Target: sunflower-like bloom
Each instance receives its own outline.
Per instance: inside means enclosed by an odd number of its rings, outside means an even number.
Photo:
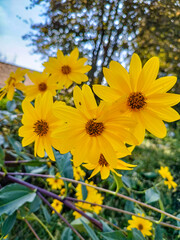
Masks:
[[[60,201],[56,199],[54,199],[51,205],[58,213],[60,213],[63,207],[63,203]],[[52,213],[53,214],[56,212],[53,210]]]
[[[87,73],[91,68],[92,67],[88,65],[84,65],[87,60],[86,58],[82,58],[78,59],[79,55],[79,52],[77,48],[76,48],[71,52],[70,56],[64,56],[62,52],[63,51],[58,50],[57,53],[57,58],[49,58],[49,62],[45,62],[43,65],[45,66],[45,71],[51,74],[51,79],[54,83],[58,82],[59,84],[58,85],[59,89],[62,89],[63,87],[68,88],[74,81],[78,84],[88,81],[88,77],[84,74]]]
[[[92,203],[103,204],[103,201],[104,197],[95,189],[91,187],[87,186],[86,185],[87,195],[87,196],[85,200]],[[96,212],[94,213],[99,214],[101,210],[101,206],[94,206],[87,203],[79,202],[75,204],[77,208],[79,208],[85,212]],[[76,195],[77,199],[82,200],[83,200],[82,187],[81,183],[80,185],[79,183],[76,188]],[[74,215],[76,219],[80,217],[82,215],[75,211],[73,214]],[[96,186],[92,181],[90,182],[89,183],[86,179],[85,183],[95,186]]]
[[[45,92],[50,91],[53,97],[54,96],[56,95],[56,91],[58,88],[57,84],[52,82],[50,78],[48,73],[42,72],[44,73],[36,72],[31,72],[33,73],[28,73],[30,80],[35,84],[33,85],[26,86],[24,91],[26,95],[26,99],[30,101],[31,101],[37,97],[39,95],[44,95]]]
[[[61,143],[61,148],[60,149],[61,153],[65,153],[71,151],[73,155],[73,161],[75,166],[79,166],[82,162],[99,163],[100,154],[103,154],[107,162],[113,167],[117,167],[117,161],[116,150],[122,153],[123,156],[129,155],[130,153],[125,144],[136,145],[137,141],[133,134],[131,134],[130,129],[135,127],[135,122],[128,118],[129,117],[120,116],[119,113],[113,112],[110,107],[103,104],[103,103],[97,106],[93,93],[88,85],[83,85],[82,90],[76,86],[73,93],[74,97],[74,101],[76,108],[64,105],[59,102],[55,102],[54,109],[54,114],[62,119],[67,122],[67,128],[59,129],[53,135],[58,138]]]
[[[89,163],[82,165],[89,170],[93,170],[92,174],[91,174],[90,178],[94,176],[95,176],[99,171],[101,175],[101,179],[105,179],[109,177],[110,171],[114,172],[116,175],[121,176],[123,176],[122,175],[116,172],[115,169],[122,170],[133,170],[131,169],[137,165],[132,165],[125,162],[121,160],[118,160],[117,163],[116,167],[111,167],[111,164],[108,163],[104,157],[103,154],[100,154],[100,157],[98,163]]]
[[[61,190],[64,185],[64,183],[62,179],[59,179],[59,177],[61,177],[60,173],[57,173],[55,177],[56,178],[47,178],[46,180],[51,187],[52,189],[57,190],[55,189],[60,189]]]
[[[24,113],[22,120],[23,127],[22,125],[19,130],[19,136],[23,137],[22,143],[23,147],[35,142],[34,149],[34,154],[36,157],[36,153],[39,157],[44,157],[46,150],[46,152],[51,160],[55,161],[54,154],[52,148],[52,146],[56,148],[57,148],[59,144],[57,139],[56,138],[51,136],[53,131],[58,127],[59,127],[64,123],[54,116],[52,111],[53,107],[53,101],[52,96],[50,92],[46,92],[42,97],[40,95],[36,98],[35,103],[35,107],[33,107],[31,103],[29,101],[25,100],[24,100],[22,104],[22,108]]]
[[[177,185],[173,180],[173,178],[170,172],[168,167],[166,166],[167,167],[162,167],[162,165],[159,171],[158,171],[161,176],[165,179],[166,179],[164,182],[164,184],[168,186],[168,187],[170,190],[173,186],[174,190],[177,186]]]
[[[24,79],[24,75],[29,71],[27,70],[22,70],[19,68],[17,68],[16,72],[11,72],[9,77],[5,82],[6,85],[2,88],[0,90],[0,101],[7,93],[7,97],[11,102],[14,96],[15,89],[24,90],[24,84],[22,82]]]
[[[83,180],[86,175],[86,173],[82,170],[80,166],[77,167],[73,166],[73,171],[74,179],[77,180],[77,181],[82,179]]]
[[[173,87],[176,82],[177,78],[173,76],[169,76],[160,78],[156,80],[157,75],[159,70],[159,60],[157,57],[153,57],[149,60],[146,63],[142,68],[141,60],[137,54],[133,54],[130,65],[129,73],[117,62],[111,61],[110,65],[110,69],[104,68],[104,75],[110,87],[98,85],[94,85],[93,89],[96,94],[102,99],[108,102],[114,102],[119,110],[124,112],[134,119],[138,122],[136,129],[135,134],[139,141],[139,145],[143,141],[145,134],[145,129],[157,137],[162,138],[166,136],[166,129],[165,125],[163,121],[171,122],[180,119],[179,114],[171,107],[180,102],[180,95],[169,93],[165,93]]]
[[[152,228],[152,222],[149,221],[135,216],[132,216],[132,220],[129,220],[128,223],[130,224],[127,228],[127,230],[132,230],[130,229],[134,228],[138,229],[142,233],[144,237],[146,236],[150,236],[153,234],[150,232]],[[142,214],[143,217],[146,215]],[[140,215],[139,213],[138,215]]]

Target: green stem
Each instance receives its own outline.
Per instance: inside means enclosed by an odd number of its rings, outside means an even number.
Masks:
[[[44,223],[33,213],[31,213],[31,214],[34,219],[35,220],[41,225],[48,234],[52,240],[56,240],[55,239]]]

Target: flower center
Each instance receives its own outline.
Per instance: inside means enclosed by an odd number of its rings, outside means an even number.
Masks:
[[[138,225],[138,230],[142,231],[141,230],[143,229],[143,225],[141,224]]]
[[[34,127],[34,131],[38,136],[42,136],[47,134],[49,127],[47,122],[42,120],[37,120],[35,124],[34,122],[34,126],[33,129]]]
[[[67,65],[65,65],[61,67],[62,73],[65,74],[69,74],[71,72],[71,68]]]
[[[99,165],[103,167],[105,166],[106,167],[109,165],[105,158],[103,154],[100,154]]]
[[[43,82],[38,85],[39,90],[43,92],[44,91],[48,88],[47,87],[46,83]]]
[[[89,134],[91,136],[97,136],[101,135],[104,129],[104,126],[102,122],[97,122],[93,121],[97,119],[95,119],[91,119],[93,120],[89,120],[86,124],[85,128],[88,135]]]
[[[139,110],[145,106],[146,102],[145,99],[146,101],[146,99],[141,92],[132,92],[129,96],[127,101],[127,105],[132,109],[130,110]]]

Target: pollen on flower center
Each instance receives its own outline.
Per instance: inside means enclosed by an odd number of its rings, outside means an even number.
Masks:
[[[96,119],[93,119],[89,120],[86,124],[85,128],[88,135],[89,134],[91,136],[97,136],[101,135],[104,129],[104,124],[101,122],[97,122],[93,121],[96,120]]]
[[[45,121],[41,120],[37,120],[35,124],[34,122],[34,126],[33,129],[34,127],[34,131],[38,136],[42,136],[46,135],[49,129],[48,123]]]
[[[100,154],[99,165],[103,167],[106,166],[107,167],[109,165],[105,158],[104,159],[104,155],[102,154]]]
[[[68,74],[71,72],[71,68],[67,65],[65,65],[61,67],[62,73],[67,75]]]
[[[48,88],[47,87],[46,83],[43,82],[38,85],[39,90],[43,92],[44,91]]]
[[[146,101],[145,101],[146,99],[141,92],[132,92],[129,96],[127,101],[127,105],[132,109],[130,110],[139,110],[145,106],[146,105]]]
[[[143,229],[143,225],[141,224],[140,225],[139,223],[138,228],[140,231]]]

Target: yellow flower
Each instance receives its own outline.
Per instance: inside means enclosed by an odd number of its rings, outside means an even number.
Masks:
[[[93,90],[99,97],[108,102],[114,102],[119,111],[123,111],[138,122],[135,132],[135,134],[138,138],[139,144],[143,141],[145,134],[145,129],[157,137],[162,138],[166,136],[166,129],[165,125],[163,121],[171,122],[180,119],[179,114],[171,107],[180,102],[180,95],[175,94],[166,92],[173,87],[176,82],[177,78],[173,76],[169,76],[160,78],[156,80],[157,75],[159,70],[159,60],[157,57],[153,57],[142,67],[141,60],[137,54],[133,54],[130,65],[129,75],[119,62],[111,61],[110,65],[110,69],[104,68],[104,75],[110,87],[98,85],[94,85]]]
[[[177,185],[173,180],[173,178],[170,172],[169,173],[169,169],[166,165],[166,167],[162,167],[162,165],[159,171],[158,171],[161,176],[165,179],[166,179],[164,182],[164,184],[168,186],[169,189],[173,188],[171,187],[176,188],[177,186]]]
[[[80,58],[78,61],[79,53],[79,52],[77,48],[76,48],[71,52],[70,56],[64,56],[62,52],[63,51],[58,50],[57,53],[57,58],[51,58],[50,57],[49,62],[45,62],[43,65],[45,66],[45,71],[51,74],[51,79],[54,83],[59,82],[58,86],[60,90],[64,87],[68,88],[74,81],[78,84],[88,81],[88,78],[84,73],[88,72],[91,68],[92,67],[88,65],[84,65],[84,63],[88,60],[85,58]]]
[[[127,230],[132,230],[130,229],[134,228],[138,229],[142,233],[144,237],[146,236],[150,236],[153,234],[150,232],[152,228],[152,223],[150,221],[134,216],[132,216],[132,220],[129,220],[128,223],[130,224],[127,228]],[[146,215],[142,214],[143,217]],[[138,215],[140,215],[139,213]]]
[[[61,177],[60,173],[57,173],[55,177],[56,178],[47,178],[46,180],[53,190],[54,189],[61,189],[62,187],[63,185],[64,187],[64,183],[62,179],[59,179],[59,177]]]
[[[78,180],[82,179],[83,180],[86,174],[81,168],[80,166],[78,167],[73,166],[73,171],[74,179],[78,181]]]
[[[60,213],[63,207],[63,203],[60,201],[56,199],[54,199],[52,204],[50,205],[59,213]],[[56,213],[54,212],[56,211],[52,211],[52,214]]]
[[[103,201],[104,197],[95,189],[91,187],[86,186],[87,194],[87,196],[85,200],[92,203],[103,204]],[[84,211],[85,212],[94,212],[98,215],[101,210],[101,207],[99,206],[94,206],[90,204],[81,202],[79,202],[75,204],[77,208],[78,208]],[[76,188],[76,195],[77,199],[81,200],[83,199],[82,192],[82,185],[80,184],[78,184]],[[75,211],[73,214],[74,215],[76,219],[80,217],[82,215]],[[90,182],[89,183],[86,179],[85,183],[96,186],[92,181]]]
[[[2,88],[0,90],[0,101],[7,93],[7,98],[11,101],[13,99],[14,95],[15,89],[23,90],[24,88],[24,84],[21,82],[24,80],[24,76],[27,72],[29,70],[22,70],[19,68],[18,67],[15,73],[13,72],[10,73],[10,76],[5,82],[6,85]]]
[[[124,170],[133,170],[131,169],[137,165],[134,165],[128,164],[122,161],[123,160],[118,160],[117,163],[116,167],[112,167],[110,163],[108,163],[103,155],[104,154],[100,154],[99,160],[98,163],[89,163],[82,165],[85,167],[89,170],[93,170],[92,174],[91,174],[90,178],[94,176],[99,172],[100,172],[102,180],[103,179],[105,179],[109,176],[110,172],[111,171],[115,173],[116,175],[121,176],[123,176],[122,175],[118,173],[113,169]]]
[[[39,94],[42,95],[46,92],[49,91],[51,92],[52,96],[55,96],[56,94],[56,89],[58,89],[57,84],[52,82],[50,78],[48,73],[42,72],[44,73],[36,72],[31,72],[33,73],[28,73],[30,80],[35,84],[33,85],[26,86],[24,91],[26,95],[26,99],[30,101],[31,101],[36,98]]]
[[[55,161],[54,154],[51,146],[55,147],[56,149],[59,145],[58,139],[55,138],[51,136],[52,133],[56,127],[61,126],[63,123],[53,115],[52,109],[53,107],[53,101],[52,96],[50,92],[48,92],[42,96],[38,96],[35,101],[35,107],[33,107],[31,103],[29,101],[25,100],[23,101],[22,106],[24,113],[22,120],[23,127],[22,125],[19,130],[19,136],[23,137],[22,143],[23,147],[35,142],[34,149],[34,154],[36,157],[36,153],[39,157],[44,157],[45,153],[44,150],[45,150],[51,160]]]
[[[97,105],[93,93],[88,85],[83,85],[82,90],[76,86],[74,89],[74,102],[76,106],[76,109],[72,107],[63,105],[59,102],[55,102],[54,109],[54,114],[58,117],[67,121],[67,127],[62,129],[58,129],[54,136],[58,137],[60,142],[61,147],[60,149],[61,153],[65,153],[71,151],[73,155],[73,161],[75,166],[77,166],[84,162],[98,163],[100,154],[102,153],[106,159],[107,162],[111,164],[112,168],[117,166],[117,157],[115,151],[117,150],[122,153],[122,157],[130,154],[130,152],[125,145],[125,143],[132,145],[136,145],[137,141],[133,134],[131,134],[131,128],[135,128],[135,122],[128,118],[120,115],[117,112],[111,111],[111,107],[106,105],[102,103],[98,106]]]

